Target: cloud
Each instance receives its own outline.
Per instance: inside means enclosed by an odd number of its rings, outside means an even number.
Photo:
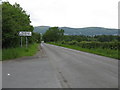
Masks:
[[[118,27],[118,1],[120,0],[7,0],[12,4],[15,2],[19,3],[27,12],[30,16],[32,22],[31,24],[35,26],[41,25],[54,26],[60,26],[77,27],[82,27],[97,26],[101,27],[116,28]]]

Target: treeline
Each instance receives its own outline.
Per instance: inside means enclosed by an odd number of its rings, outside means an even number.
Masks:
[[[30,15],[27,14],[26,11],[25,12],[21,6],[20,8],[20,5],[16,3],[13,5],[12,5],[8,2],[2,2],[2,48],[7,48],[16,47],[20,46],[20,36],[18,36],[19,31],[28,31],[32,32],[32,36],[30,37],[28,37],[28,43],[31,43],[40,42],[40,34],[37,33],[33,33],[33,29],[34,29],[32,25],[30,25],[31,21],[30,20]],[[23,44],[26,44],[24,43],[25,41],[25,37],[23,37]]]
[[[69,45],[74,45],[84,48],[92,49],[93,48],[109,49],[111,49],[118,50],[119,48],[120,43],[119,40],[120,36],[106,35],[100,35],[98,36],[64,36],[63,41],[59,41],[59,43]]]
[[[120,36],[106,35],[89,36],[77,35],[64,35],[64,30],[61,30],[57,27],[53,27],[48,30],[47,31],[43,36],[43,40],[46,42],[53,42],[61,44],[72,45],[78,46],[84,48],[89,48],[87,49],[96,48],[107,49],[111,49],[118,50],[119,48],[119,43],[120,45],[119,40]]]
[[[52,27],[48,29],[44,35],[43,33],[43,40],[46,42],[59,42],[63,41],[64,42],[75,41],[80,42],[85,41],[92,42],[90,41],[97,42],[118,42],[120,40],[120,36],[108,35],[100,35],[92,36],[78,35],[64,35],[64,30],[62,29],[57,28],[59,27]]]
[[[66,42],[64,41],[60,41],[62,42],[58,42],[56,43],[68,45],[73,45],[78,46],[82,48],[86,48],[91,49],[95,48],[108,49],[118,50],[119,49],[118,45],[120,44],[119,42],[97,42],[93,41],[95,42],[91,41],[93,42],[88,41],[90,42],[86,41],[79,42],[75,41],[70,41]]]
[[[120,36],[106,35],[101,35],[91,36],[77,35],[64,35],[64,36],[63,40],[66,41],[79,41],[77,42],[86,41],[93,41],[106,42],[117,42],[119,40]]]
[[[50,28],[49,28],[43,36],[43,40],[46,42],[53,42],[62,41],[63,39],[64,34],[64,30],[62,29],[57,28],[59,27],[52,27]]]
[[[118,36],[106,35],[102,35],[100,36],[64,36],[64,37],[63,41],[59,41],[59,43],[69,45],[74,45],[84,48],[92,49],[93,48],[109,49],[111,49],[118,50],[119,48],[120,42],[118,41],[120,37]]]

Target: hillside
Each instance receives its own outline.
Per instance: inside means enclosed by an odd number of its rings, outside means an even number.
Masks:
[[[98,27],[91,27],[81,28],[77,28],[63,27],[58,27],[64,30],[65,31],[65,35],[117,35],[118,33],[118,29],[113,29]],[[46,31],[47,30],[49,29],[49,26],[37,26],[39,27],[34,27],[34,32],[36,32],[44,34]]]

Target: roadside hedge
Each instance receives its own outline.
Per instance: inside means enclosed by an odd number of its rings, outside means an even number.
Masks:
[[[84,48],[89,48],[87,49],[96,48],[109,49],[111,49],[118,50],[119,48],[120,42],[96,42],[92,41],[92,42],[85,41],[79,42],[75,41],[71,41],[67,42],[63,41],[59,43],[61,44],[72,45],[76,45],[81,47]]]

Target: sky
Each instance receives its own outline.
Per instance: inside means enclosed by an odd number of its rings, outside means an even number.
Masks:
[[[8,1],[12,4],[14,4],[16,1],[27,13],[28,14],[30,15],[31,25],[36,26],[51,26],[68,27],[80,28],[87,27],[97,27],[114,28],[118,28],[118,4],[119,0],[1,0],[4,1]]]

